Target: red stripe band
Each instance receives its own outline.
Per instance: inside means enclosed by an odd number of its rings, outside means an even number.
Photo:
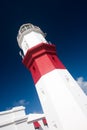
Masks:
[[[26,55],[25,56],[23,60],[24,65],[28,68],[29,71],[30,69],[34,82],[36,83],[40,78],[40,77],[49,72],[55,69],[65,69],[65,67],[64,66],[58,58],[56,52],[55,45],[51,44],[50,44],[43,43],[39,44],[36,46],[28,50]]]

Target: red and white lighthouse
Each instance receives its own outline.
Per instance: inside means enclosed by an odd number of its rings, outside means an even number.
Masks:
[[[19,46],[23,51],[24,55],[23,59],[23,63],[30,71],[32,75],[36,88],[42,107],[45,115],[47,119],[49,128],[52,130],[87,130],[87,97],[70,74],[62,63],[57,56],[56,51],[55,45],[48,43],[45,38],[45,34],[43,32],[40,28],[29,23],[25,24],[20,27],[19,32],[17,38]]]

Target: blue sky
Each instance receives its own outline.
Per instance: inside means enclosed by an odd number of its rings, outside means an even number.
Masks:
[[[3,111],[19,105],[23,105],[26,107],[26,111],[27,113],[34,112],[42,112],[42,111],[35,88],[30,72],[28,71],[22,63],[22,59],[19,55],[20,48],[18,46],[16,38],[20,26],[25,23],[31,23],[40,27],[43,31],[47,33],[47,37],[46,39],[56,45],[57,54],[63,63],[72,75],[78,82],[87,94],[87,2],[83,0],[82,1],[72,0],[62,0],[58,1],[58,0],[51,1],[47,0],[42,1],[40,0],[34,1],[24,0],[26,1],[21,0],[17,1],[17,0],[14,1],[6,0],[1,2],[0,3],[0,56],[0,111]]]

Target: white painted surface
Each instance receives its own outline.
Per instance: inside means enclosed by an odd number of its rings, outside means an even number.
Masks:
[[[43,114],[39,114],[33,113],[35,114],[30,113],[28,116],[28,118],[27,122],[30,122],[34,120],[39,120],[43,118],[44,117],[46,116]]]
[[[48,73],[41,77],[39,81],[37,82],[36,87],[42,106],[43,109],[48,121],[48,125],[51,126],[51,129],[62,130],[87,130],[87,110],[86,106],[87,102],[87,98],[83,91],[81,89],[77,84],[75,80],[72,77],[67,70],[63,69],[56,69]],[[55,124],[57,127],[54,128]],[[54,122],[55,122],[53,125],[52,127],[52,124]]]
[[[39,98],[40,101],[44,112],[46,115],[47,120],[48,122],[49,128],[53,130],[58,130],[56,129],[61,130],[63,130],[62,125],[59,120],[59,117],[57,116],[57,112],[54,107],[54,104],[52,102],[50,96],[49,98],[49,93],[47,92],[46,87],[44,83],[44,81],[43,83],[41,79],[36,85],[36,87]],[[50,88],[50,85],[46,85],[49,86]]]
[[[27,33],[29,34],[24,35],[24,37],[22,41],[21,46],[22,48],[20,49],[23,49],[24,56],[26,54],[27,50],[35,46],[40,43],[44,43],[42,42],[46,43],[47,43],[47,42],[42,34],[41,34],[37,32],[31,31],[33,32]]]
[[[25,108],[21,106],[22,107],[15,107],[12,109],[7,111],[1,112],[0,113],[0,130],[35,130],[33,122],[35,121],[39,121],[37,122],[39,123],[41,127],[40,126],[39,130],[49,130],[49,127],[48,126],[44,126],[43,122],[42,121],[43,118],[45,117],[44,114],[33,114],[25,115],[25,111],[24,110]]]
[[[19,107],[15,107],[10,110],[4,111],[5,112],[0,112],[0,123],[3,122],[10,122],[8,121],[18,117],[24,117],[25,115],[25,110],[24,112],[25,108],[26,107],[21,106]]]

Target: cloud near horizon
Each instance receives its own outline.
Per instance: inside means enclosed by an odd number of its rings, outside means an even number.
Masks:
[[[85,93],[87,96],[87,81],[85,81],[83,77],[78,77],[76,80],[79,85]]]
[[[14,106],[25,106],[29,105],[29,101],[24,100],[26,99],[22,99],[18,101],[16,101],[14,102]]]

